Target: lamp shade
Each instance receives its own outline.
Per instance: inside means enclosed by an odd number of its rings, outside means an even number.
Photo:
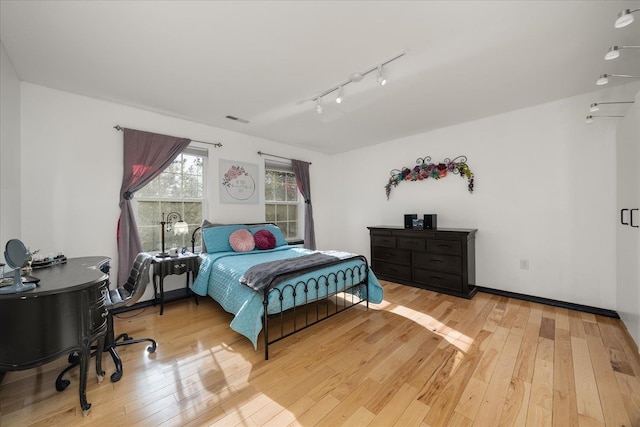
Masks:
[[[186,222],[182,221],[178,221],[173,225],[174,235],[180,235],[187,234],[188,232],[188,225]]]

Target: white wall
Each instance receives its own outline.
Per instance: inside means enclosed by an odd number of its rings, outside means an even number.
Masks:
[[[333,157],[134,108],[23,83],[21,87],[22,239],[31,247],[47,252],[63,251],[69,256],[100,254],[116,258],[115,234],[122,169],[122,134],[112,129],[115,124],[149,131],[224,143],[223,149],[210,149],[210,170],[208,219],[222,222],[263,221],[263,205],[220,205],[218,200],[216,171],[219,157],[263,164],[256,150],[312,161],[313,199],[319,249],[335,248],[369,254],[368,225],[401,225],[403,213],[437,213],[440,227],[477,228],[477,285],[616,310],[616,288],[615,121],[604,121],[588,126],[583,122],[588,106],[599,93],[587,94],[397,140]],[[387,202],[383,191],[391,169],[412,165],[416,158],[429,155],[435,160],[466,154],[476,177],[475,194],[467,193],[465,180],[455,175],[438,181],[400,183]],[[530,270],[519,269],[519,259],[529,259]],[[183,285],[181,277],[173,286]]]
[[[617,225],[617,305],[618,311],[636,345],[640,345],[640,229],[621,224],[618,218]],[[630,108],[618,127],[617,142],[618,179],[617,183],[618,213],[621,209],[640,208],[640,172],[638,167],[640,160],[640,92],[635,97],[636,103]],[[634,224],[638,225],[640,221],[640,215],[636,211]],[[629,216],[624,218],[629,223]]]
[[[0,256],[0,261],[4,262],[4,245],[7,240],[21,237],[21,221],[20,198],[21,191],[20,162],[20,83],[15,70],[3,46],[0,42],[0,91],[1,95],[0,100],[0,244],[2,248]]]
[[[590,125],[584,124],[588,106],[597,99],[597,92],[511,112],[480,120],[408,137],[336,156],[334,169],[338,171],[334,183],[336,202],[341,208],[335,219],[334,246],[347,250],[370,254],[367,225],[402,225],[404,213],[437,214],[439,228],[477,228],[476,247],[476,285],[609,309],[616,309],[615,266],[616,239],[615,172],[615,119]],[[413,166],[416,159],[429,155],[435,162],[465,154],[475,175],[475,192],[469,195],[465,180],[456,175],[437,181],[403,182],[393,189],[387,202],[384,189],[390,170]],[[520,269],[520,259],[529,259],[529,270]]]
[[[258,150],[273,154],[312,161],[311,173],[314,194],[318,195],[319,205],[328,205],[321,200],[323,181],[320,171],[328,169],[328,156],[270,141],[112,103],[22,82],[22,145],[22,237],[25,244],[44,253],[56,253],[62,250],[67,256],[104,255],[112,257],[112,268],[117,265],[116,228],[120,211],[118,195],[122,178],[122,133],[113,129],[114,125],[206,141],[223,143],[222,149],[208,146],[209,154],[207,190],[209,202],[204,216],[214,222],[264,222],[264,209],[262,197],[259,205],[232,205],[219,203],[217,170],[220,158],[259,164],[262,170],[265,159],[256,154]],[[184,276],[177,276],[166,282],[165,290],[184,285]],[[320,218],[317,223],[320,230],[328,224]],[[318,207],[319,216],[323,216],[323,209]],[[258,190],[263,194],[261,182]]]

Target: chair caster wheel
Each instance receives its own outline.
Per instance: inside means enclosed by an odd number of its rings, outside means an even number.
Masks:
[[[110,380],[111,378],[111,382],[116,382],[120,380],[122,376],[122,372],[115,372],[111,375]]]
[[[57,391],[60,392],[64,390],[70,385],[70,381],[65,379],[64,380],[56,381],[56,382],[55,386]]]

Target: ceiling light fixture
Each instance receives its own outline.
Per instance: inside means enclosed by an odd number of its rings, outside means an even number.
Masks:
[[[592,123],[594,118],[621,118],[625,116],[619,115],[610,115],[602,116],[598,115],[598,116],[589,115],[587,116],[586,117],[586,123]]]
[[[639,10],[640,10],[640,7],[639,9],[629,10],[631,9],[626,9],[620,12],[619,13],[616,20],[614,24],[615,28],[622,28],[629,25],[630,24],[634,21],[634,16],[631,14],[633,13]]]
[[[614,46],[610,47],[605,55],[605,60],[610,60],[618,58],[620,54],[619,50],[622,49],[637,48],[635,49],[640,48],[640,46]]]
[[[599,86],[608,84],[609,80],[610,77],[631,78],[639,78],[639,76],[630,75],[610,74],[603,74],[596,80],[596,85],[600,85]]]
[[[343,97],[343,88],[341,85],[338,92],[338,94],[335,100],[338,104],[342,103]]]
[[[590,112],[595,112],[600,110],[599,105],[608,104],[632,104],[635,102],[633,101],[621,101],[617,102],[608,102],[592,103],[590,106]]]
[[[335,86],[305,100],[305,101],[315,101],[315,108],[317,113],[321,114],[323,109],[320,103],[321,98],[329,94],[337,91],[336,103],[340,103],[344,100],[343,87],[349,84],[359,82],[363,80],[365,76],[377,70],[378,72],[378,76],[377,80],[380,85],[384,85],[389,81],[382,73],[382,67],[400,58],[407,53],[403,52],[385,61],[362,72],[358,72],[350,74],[348,80],[341,82]]]
[[[384,76],[382,72],[382,65],[380,65],[379,67],[378,65],[378,70],[377,81],[379,85],[383,86],[387,83],[387,79]]]

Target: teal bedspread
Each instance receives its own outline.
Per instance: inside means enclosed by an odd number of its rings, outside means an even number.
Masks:
[[[257,264],[307,255],[313,252],[299,247],[281,246],[271,250],[246,252],[221,252],[209,254],[201,254],[202,261],[198,275],[191,287],[196,294],[203,296],[208,295],[218,302],[228,312],[235,315],[230,325],[232,329],[248,338],[256,349],[258,336],[262,328],[262,319],[264,312],[263,295],[240,283],[240,279],[246,270]],[[275,287],[282,289],[289,283],[295,283],[342,269],[346,267],[353,267],[363,264],[361,260],[347,260],[345,264],[328,267],[287,280]],[[368,274],[369,301],[373,303],[380,303],[383,298],[383,290],[373,272],[369,269]],[[285,291],[283,304],[285,309],[304,302],[301,295],[294,297]],[[272,292],[268,307],[269,314],[281,311],[280,303]],[[324,297],[326,287],[321,285],[319,295],[315,295],[315,289],[310,289],[308,298]],[[367,292],[363,285],[360,297],[365,297]],[[329,293],[335,290],[335,285],[329,287]],[[340,281],[337,286],[340,290]]]

